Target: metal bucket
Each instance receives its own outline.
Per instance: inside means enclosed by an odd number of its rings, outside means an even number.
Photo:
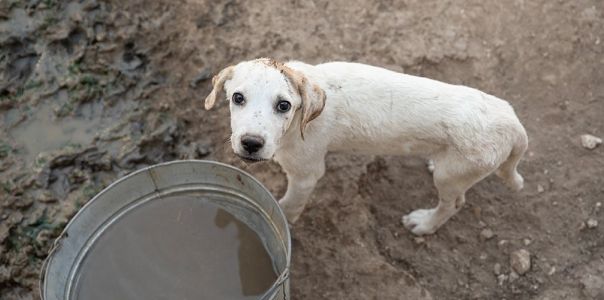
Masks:
[[[262,241],[272,261],[277,278],[270,288],[263,294],[259,295],[257,299],[267,299],[284,300],[289,299],[289,282],[288,275],[291,251],[290,235],[286,219],[278,204],[267,189],[250,175],[236,168],[216,162],[192,160],[169,162],[149,167],[133,173],[112,184],[92,199],[75,215],[57,240],[42,270],[40,290],[43,300],[58,300],[77,299],[74,293],[76,282],[91,249],[107,229],[120,220],[126,218],[143,205],[172,195],[193,194],[202,194],[208,199],[220,199],[216,203],[254,231]]]

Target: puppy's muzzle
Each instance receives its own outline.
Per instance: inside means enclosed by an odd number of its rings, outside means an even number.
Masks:
[[[250,155],[251,155],[259,151],[264,145],[264,139],[260,137],[256,136],[246,135],[242,137],[241,142],[242,148]]]

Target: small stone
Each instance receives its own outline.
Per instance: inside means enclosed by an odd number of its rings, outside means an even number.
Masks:
[[[538,184],[537,188],[537,192],[540,193],[544,192],[544,187],[540,184]]]
[[[489,240],[493,238],[495,236],[492,230],[488,228],[484,228],[480,233],[480,235],[481,239],[485,240]]]
[[[549,270],[547,274],[549,275],[547,276],[549,276],[553,275],[556,271],[556,267],[554,266],[552,266],[550,270]]]
[[[595,149],[598,145],[602,144],[602,139],[589,134],[585,134],[580,136],[581,143],[583,147],[590,150]]]
[[[587,227],[587,228],[592,229],[596,228],[598,225],[598,221],[592,218],[588,219],[586,223]]]
[[[40,231],[36,237],[36,242],[40,245],[46,244],[48,241],[52,239],[52,233],[51,231],[47,229],[44,229]]]
[[[508,276],[504,274],[501,274],[497,276],[498,282],[498,283],[500,286],[503,285],[508,278]]]
[[[481,253],[479,257],[481,261],[482,260],[486,260],[488,257],[489,256],[485,253]]]
[[[579,280],[583,288],[583,293],[591,299],[603,299],[600,297],[604,297],[604,291],[602,288],[604,285],[604,277],[598,274],[586,274]]]
[[[478,226],[480,228],[485,228],[487,225],[485,222],[481,221],[479,221]]]
[[[602,204],[601,202],[597,202],[595,206],[595,212],[599,212],[601,210]]]
[[[509,278],[510,282],[513,282],[519,278],[519,276],[516,272],[512,271],[511,273],[510,271]]]
[[[477,206],[474,206],[472,209],[472,211],[474,215],[477,219],[481,219],[481,208]]]
[[[164,112],[169,110],[170,108],[170,104],[164,101],[160,103],[160,110]]]
[[[416,237],[415,236],[414,241],[417,244],[421,244],[425,243],[425,238],[421,237]]]
[[[518,275],[522,275],[529,271],[531,266],[531,261],[530,254],[527,250],[523,249],[521,249],[511,253],[510,258],[510,264],[512,268]]]
[[[465,236],[461,235],[456,235],[455,238],[456,241],[461,244],[464,244],[469,242],[467,238]]]
[[[526,246],[530,245],[532,242],[530,239],[526,238],[524,239],[523,240],[523,244]]]
[[[206,143],[200,143],[196,145],[195,150],[195,157],[198,158],[202,158],[208,156],[211,152],[211,148],[210,144]]]
[[[37,199],[38,201],[44,203],[50,203],[55,202],[58,200],[49,192],[43,192]]]
[[[493,268],[494,274],[496,275],[500,275],[501,273],[501,265],[498,263],[496,263]]]

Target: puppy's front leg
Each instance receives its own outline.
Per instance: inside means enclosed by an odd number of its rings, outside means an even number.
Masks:
[[[287,175],[288,185],[286,193],[279,201],[279,205],[283,210],[288,220],[291,224],[295,223],[304,209],[315,187],[318,180],[324,175],[325,169],[324,159],[319,159],[318,162],[310,163],[306,165],[290,166],[283,166]]]

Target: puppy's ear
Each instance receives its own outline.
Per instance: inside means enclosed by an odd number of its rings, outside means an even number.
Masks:
[[[306,90],[306,97],[302,96],[302,115],[301,119],[300,128],[302,138],[304,138],[304,131],[308,123],[313,120],[320,115],[324,108],[326,99],[325,92],[318,86],[307,81],[304,89]],[[301,92],[301,96],[303,95]]]
[[[234,66],[229,66],[224,69],[212,78],[212,82],[213,88],[210,94],[206,97],[205,102],[205,110],[209,110],[213,107],[215,103],[217,98],[224,98],[223,93],[224,95],[224,85],[225,81],[231,79],[233,74]]]
[[[283,65],[282,68],[283,72],[293,84],[301,98],[302,103],[301,106],[301,113],[300,130],[302,139],[304,139],[304,131],[308,123],[320,115],[324,108],[326,99],[325,92],[318,86],[310,82],[307,77],[301,73]]]

